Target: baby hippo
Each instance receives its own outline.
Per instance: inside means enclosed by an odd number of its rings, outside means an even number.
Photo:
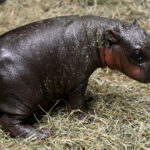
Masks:
[[[90,75],[98,68],[103,68],[107,66],[112,69],[116,69],[135,80],[146,83],[150,82],[150,35],[147,34],[144,29],[141,29],[136,21],[132,24],[116,20],[93,16],[64,16],[60,17],[48,19],[32,23],[12,30],[0,36],[0,125],[5,131],[9,132],[11,136],[27,137],[32,133],[33,139],[39,139],[47,137],[50,133],[44,129],[35,132],[34,126],[28,123],[31,115],[38,110],[39,106],[43,107],[57,99],[65,99],[74,111],[77,109],[83,111],[76,114],[80,117],[88,112],[84,95]]]

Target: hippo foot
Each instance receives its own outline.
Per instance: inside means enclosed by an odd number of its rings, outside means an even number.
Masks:
[[[95,114],[93,109],[86,109],[84,110],[78,110],[73,113],[75,116],[76,117],[80,120],[84,120],[85,119],[91,121],[93,121],[95,118]]]
[[[74,97],[70,97],[69,102],[70,105],[73,110],[75,110],[73,114],[80,120],[86,119],[91,120],[91,121],[95,119],[94,110],[90,109],[88,109],[87,104],[86,104],[88,100],[81,94],[77,94],[79,95],[74,95]],[[91,97],[88,99],[91,100]]]
[[[95,99],[92,97],[88,97],[84,100],[87,102],[91,102]]]
[[[8,132],[9,132],[12,137],[19,137],[26,138],[31,141],[37,140],[38,139],[42,139],[46,138],[50,136],[49,131],[50,130],[46,129],[45,128],[38,131],[36,131],[34,127],[31,125],[25,124],[24,122],[24,118],[16,116],[8,115],[3,114],[0,118],[0,124],[1,124],[3,129]]]
[[[34,141],[40,139],[45,139],[49,137],[50,135],[49,129],[45,128],[42,129],[38,131],[35,131],[35,130],[31,133],[25,136],[26,139],[32,141]]]

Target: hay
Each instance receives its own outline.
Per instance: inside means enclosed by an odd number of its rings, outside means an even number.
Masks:
[[[51,137],[44,140],[39,140],[32,142],[26,139],[15,139],[11,138],[0,129],[0,150],[30,150],[28,149],[36,150],[61,150],[77,149],[84,150],[113,150],[150,150],[150,85],[146,84],[142,84],[132,80],[118,72],[107,69],[102,70],[98,69],[90,78],[87,90],[86,95],[94,97],[94,101],[89,103],[89,107],[94,108],[96,113],[95,116],[95,120],[91,122],[85,121],[87,120],[80,121],[73,117],[70,114],[65,107],[56,107],[49,113],[45,115],[43,119],[39,121],[36,125],[39,128],[46,127],[50,129],[51,133]],[[97,0],[97,3],[94,3],[94,0],[54,0],[30,0],[26,1],[16,0],[7,0],[4,4],[0,5],[0,32],[1,34],[9,30],[19,26],[25,24],[38,20],[55,16],[77,14],[81,15],[90,14],[113,18],[116,18],[132,22],[134,18],[138,18],[141,26],[150,31],[150,1],[140,0],[142,1],[132,0]]]

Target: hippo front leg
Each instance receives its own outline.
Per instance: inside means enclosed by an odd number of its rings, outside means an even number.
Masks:
[[[93,114],[94,116],[94,111],[93,109],[89,109],[87,106],[86,101],[87,103],[87,100],[84,95],[87,85],[87,82],[86,84],[82,84],[75,90],[69,95],[68,101],[70,105],[73,110],[78,110],[74,112],[74,115],[79,119],[81,119],[79,120],[86,118],[87,116],[89,120],[93,120],[94,119]]]
[[[49,132],[48,129],[42,129],[38,131],[35,131],[35,129],[32,125],[26,124],[25,125],[24,119],[25,119],[23,115],[22,119],[20,116],[16,116],[7,114],[3,114],[0,118],[0,124],[1,124],[3,129],[11,134],[11,136],[15,137],[19,137],[28,138],[31,140],[41,139],[45,138],[49,136]]]
[[[94,111],[93,109],[89,109],[86,104],[86,98],[82,95],[77,95],[79,96],[70,97],[69,99],[69,103],[72,109],[75,110],[74,114],[79,120],[83,119],[87,117],[89,120],[93,120],[94,119],[93,114],[94,116]]]

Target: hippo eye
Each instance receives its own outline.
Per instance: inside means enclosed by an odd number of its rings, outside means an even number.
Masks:
[[[134,52],[133,56],[136,61],[140,63],[143,59],[143,56],[141,50],[137,49],[134,51]]]

